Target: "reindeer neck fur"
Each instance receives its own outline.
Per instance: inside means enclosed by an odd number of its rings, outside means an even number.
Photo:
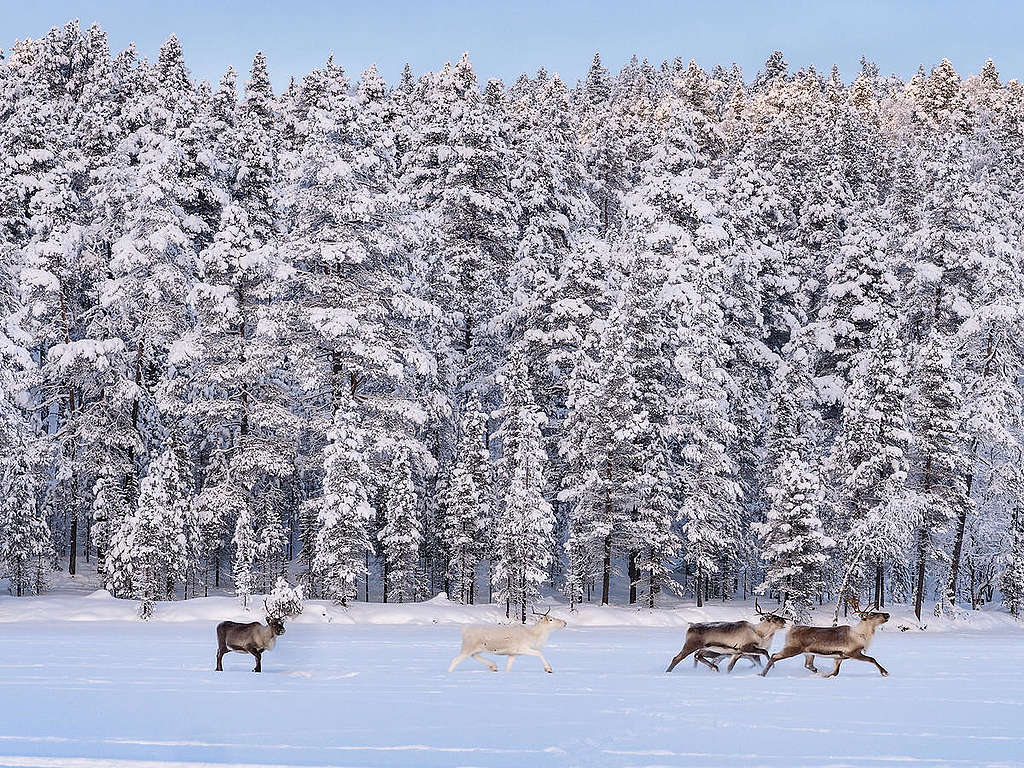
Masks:
[[[863,642],[863,647],[866,649],[872,641],[875,633],[880,624],[870,619],[863,619],[855,625],[849,628],[852,635],[854,635]]]
[[[555,623],[538,621],[531,627],[529,627],[531,634],[539,640],[545,641],[554,630],[558,628]]]
[[[763,620],[752,626],[754,627],[755,632],[767,641],[771,641],[774,635],[779,629],[778,625],[767,620]]]
[[[277,635],[268,623],[255,622],[261,644],[266,651],[272,650],[275,646]]]

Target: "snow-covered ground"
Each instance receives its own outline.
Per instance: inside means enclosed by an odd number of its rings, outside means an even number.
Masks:
[[[555,674],[546,676],[538,659],[521,657],[508,674],[491,672],[469,659],[451,675],[445,671],[459,644],[459,622],[499,617],[492,606],[459,607],[442,600],[414,606],[357,605],[348,611],[313,603],[264,660],[264,674],[252,674],[250,657],[228,655],[224,673],[214,673],[214,618],[242,614],[227,597],[162,605],[149,623],[132,620],[132,603],[95,597],[0,598],[0,765],[81,768],[223,764],[345,766],[595,766],[1024,765],[1024,632],[1001,612],[981,613],[957,622],[932,622],[926,631],[896,629],[907,618],[902,613],[878,635],[871,651],[892,673],[882,679],[870,665],[848,661],[837,679],[814,678],[796,658],[781,663],[763,680],[743,661],[731,676],[684,664],[669,676],[663,669],[681,644],[686,621],[745,613],[743,606],[649,612],[591,607],[569,618],[570,627],[553,635],[546,652]]]

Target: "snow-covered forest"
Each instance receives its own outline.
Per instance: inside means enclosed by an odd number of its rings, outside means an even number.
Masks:
[[[847,595],[929,611],[1001,601],[1013,614],[1024,611],[1024,510],[1021,444],[1024,271],[1024,85],[1002,81],[993,62],[965,77],[946,59],[904,81],[865,61],[853,82],[808,68],[792,72],[777,51],[758,73],[634,59],[615,75],[595,56],[584,81],[568,84],[544,69],[510,83],[478,80],[469,57],[387,84],[375,68],[347,74],[331,60],[274,94],[264,56],[213,84],[194,80],[176,37],[150,62],[132,48],[111,53],[103,30],[71,23],[6,51],[0,70],[0,574],[17,596],[43,592],[57,570],[97,574],[113,595],[151,602],[232,590],[244,600],[288,574],[313,598],[413,602],[443,592],[464,603],[495,601],[524,617],[542,594],[560,593],[568,603],[617,601],[656,606],[673,593],[702,602],[760,595],[794,617]]]

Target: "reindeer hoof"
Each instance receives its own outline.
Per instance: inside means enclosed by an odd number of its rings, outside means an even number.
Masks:
[[[887,671],[883,670],[882,669],[881,674],[884,677],[888,677],[889,675],[889,673]]]
[[[549,674],[553,673],[553,671],[551,668],[547,668],[549,669],[544,670]]]

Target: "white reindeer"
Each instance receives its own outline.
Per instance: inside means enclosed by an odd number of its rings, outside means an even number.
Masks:
[[[488,666],[492,671],[497,672],[498,668],[494,663],[480,655],[484,652],[508,656],[506,671],[510,668],[517,655],[527,655],[539,657],[543,663],[546,672],[551,673],[552,669],[540,650],[552,632],[566,626],[566,621],[549,616],[550,609],[543,614],[536,614],[541,617],[533,626],[517,625],[486,626],[478,625],[464,627],[462,631],[462,647],[460,653],[453,660],[448,671],[452,672],[464,659],[471,657]]]

